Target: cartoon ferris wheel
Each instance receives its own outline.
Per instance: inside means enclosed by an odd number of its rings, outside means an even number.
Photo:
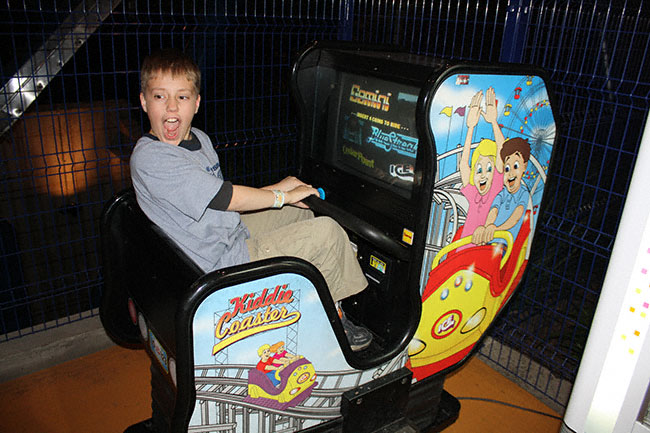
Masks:
[[[533,76],[527,76],[515,85],[500,113],[500,119],[504,135],[508,138],[519,136],[528,140],[531,146],[531,151],[538,155],[545,155],[551,149],[556,132],[556,128],[545,85],[539,77]]]

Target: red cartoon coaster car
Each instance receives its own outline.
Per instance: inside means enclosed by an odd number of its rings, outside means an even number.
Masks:
[[[526,254],[531,230],[530,211],[526,211],[523,224],[515,241],[508,231],[497,231],[494,237],[506,240],[505,254],[499,244],[490,244],[457,250],[461,247],[471,243],[471,236],[455,240],[439,251],[433,262],[428,281],[422,296],[422,315],[418,328],[408,348],[409,360],[406,365],[413,371],[414,377],[419,380],[439,372],[461,361],[468,355],[512,294],[521,278],[527,262]],[[462,231],[460,227],[456,236]]]

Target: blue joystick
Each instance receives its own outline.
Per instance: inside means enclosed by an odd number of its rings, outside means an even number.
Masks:
[[[323,188],[317,188],[317,190],[319,193],[320,199],[324,200],[325,198],[325,192]]]

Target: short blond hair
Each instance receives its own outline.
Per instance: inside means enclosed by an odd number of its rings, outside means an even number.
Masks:
[[[257,352],[259,357],[262,357],[264,350],[270,349],[270,345],[266,344],[263,345],[259,347]]]
[[[150,80],[158,74],[170,73],[172,77],[185,76],[194,86],[194,90],[197,95],[200,93],[201,79],[201,73],[197,64],[187,55],[178,49],[172,48],[167,48],[156,51],[147,56],[142,63],[140,77],[141,91],[145,93]]]
[[[470,166],[471,167],[469,183],[474,186],[474,179],[475,165],[477,164],[479,156],[492,157],[494,163],[496,163],[496,158],[497,148],[495,140],[485,139],[481,139],[478,146],[474,150],[472,154]]]

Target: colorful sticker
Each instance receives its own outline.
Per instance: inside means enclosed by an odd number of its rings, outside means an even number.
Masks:
[[[148,336],[149,334],[150,347],[149,345],[151,351],[162,367],[166,373],[170,373],[169,372],[168,356],[166,351],[163,347],[150,329],[149,328]]]
[[[414,232],[410,230],[405,228],[403,229],[402,240],[403,242],[409,245],[412,245],[413,243]]]
[[[386,263],[375,256],[371,254],[370,259],[370,266],[374,268],[384,274],[386,273]]]
[[[437,319],[432,328],[432,337],[436,339],[441,339],[446,337],[452,333],[456,330],[460,324],[462,319],[462,313],[457,310],[453,310],[445,313]]]

